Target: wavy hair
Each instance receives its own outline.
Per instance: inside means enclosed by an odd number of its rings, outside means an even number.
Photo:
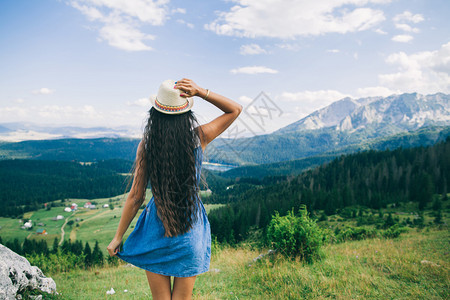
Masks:
[[[145,149],[142,159],[146,161],[147,168],[145,174],[150,183],[158,215],[164,227],[166,237],[176,236],[187,232],[193,225],[197,218],[199,196],[196,169],[196,159],[194,149],[200,145],[199,135],[202,131],[192,111],[180,114],[163,114],[152,107],[149,112],[149,117],[144,132],[143,140]]]

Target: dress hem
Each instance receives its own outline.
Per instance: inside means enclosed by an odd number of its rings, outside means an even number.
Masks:
[[[183,278],[186,277],[191,277],[200,275],[209,271],[209,266],[201,271],[190,274],[181,274],[183,275],[178,274],[176,275],[172,273],[168,273],[163,271],[155,270],[150,269],[152,268],[145,267],[139,264],[135,264],[119,256],[118,256],[120,259],[124,261],[133,265],[134,266],[144,270],[147,271],[157,274],[167,276]]]

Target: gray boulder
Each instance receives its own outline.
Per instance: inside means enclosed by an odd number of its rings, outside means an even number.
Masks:
[[[12,251],[8,248],[0,244],[0,299],[12,299],[21,298],[19,295],[26,290],[31,290],[38,289],[43,292],[50,293],[56,293],[56,282],[51,278],[47,278],[39,268],[35,266],[31,266],[28,260]]]

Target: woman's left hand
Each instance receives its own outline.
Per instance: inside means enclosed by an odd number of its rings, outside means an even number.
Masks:
[[[119,240],[119,239],[114,238],[107,247],[107,250],[110,256],[115,256],[119,251],[119,247],[122,242],[122,239]]]

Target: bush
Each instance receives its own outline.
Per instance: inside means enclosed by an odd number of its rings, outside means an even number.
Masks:
[[[378,236],[378,232],[377,230],[372,228],[358,227],[350,227],[342,230],[337,234],[336,239],[341,242],[352,240],[360,240],[369,238],[373,238]]]
[[[297,217],[292,210],[285,216],[281,217],[278,212],[273,216],[267,231],[267,240],[269,244],[282,254],[291,258],[300,257],[300,259],[309,262],[311,262],[322,257],[321,246],[323,245],[325,237],[323,232],[314,220],[310,219],[305,206],[304,205],[299,209],[299,214]]]
[[[383,232],[383,237],[388,238],[395,238],[399,236],[399,235],[408,230],[404,227],[400,227],[400,225],[399,224],[395,224]]]

